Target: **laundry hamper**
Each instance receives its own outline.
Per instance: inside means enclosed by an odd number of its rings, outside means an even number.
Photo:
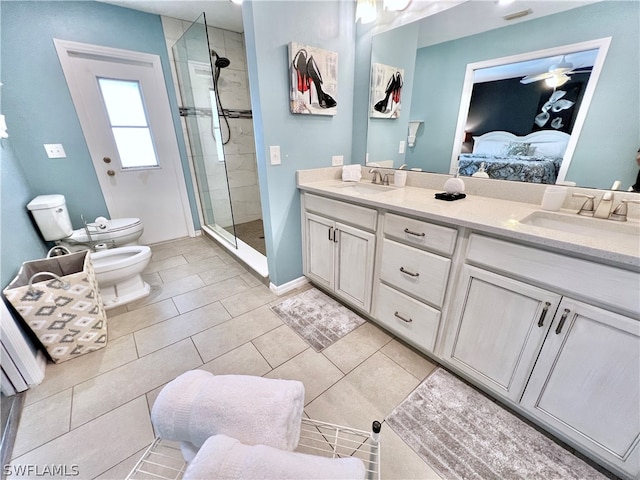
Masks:
[[[3,291],[4,295],[36,336],[55,363],[60,363],[106,346],[107,342],[107,328],[106,315],[91,261],[89,250],[24,262],[15,278]]]
[[[322,456],[332,458],[343,458],[349,456],[360,458],[365,466],[367,480],[380,480],[380,445],[379,441],[380,423],[373,421],[372,431],[359,430],[311,419],[303,418],[300,439],[296,452]],[[153,479],[178,480],[182,478],[186,467],[178,442],[170,442],[157,437],[147,449],[126,478],[130,480],[149,480]]]

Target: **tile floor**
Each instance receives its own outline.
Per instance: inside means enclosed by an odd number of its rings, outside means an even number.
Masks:
[[[201,236],[153,246],[153,258],[144,276],[153,288],[150,297],[109,312],[109,343],[106,348],[62,364],[48,364],[44,383],[28,391],[13,451],[13,465],[78,465],[78,478],[124,479],[154,437],[149,412],[155,398],[165,384],[188,369],[200,368],[219,374],[234,373],[301,380],[305,386],[305,413],[312,418],[368,430],[373,420],[382,420],[435,368],[434,364],[373,324],[366,323],[322,352],[316,353],[268,308],[284,298],[278,297],[215,243]],[[381,438],[381,473],[385,479],[437,479],[438,475],[383,423]]]

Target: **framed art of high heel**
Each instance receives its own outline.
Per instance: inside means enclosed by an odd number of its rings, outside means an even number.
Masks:
[[[292,41],[289,45],[290,95],[291,112],[297,114],[335,115],[337,111],[337,77],[338,53],[297,43]]]
[[[378,63],[372,64],[371,85],[371,96],[370,117],[375,118],[398,118],[400,114],[401,102],[401,92],[403,84],[404,73],[404,69]]]

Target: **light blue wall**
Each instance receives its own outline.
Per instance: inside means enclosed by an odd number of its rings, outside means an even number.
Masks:
[[[69,2],[65,1],[15,2],[0,2],[1,13],[2,77],[3,109],[12,130],[12,140],[17,158],[26,173],[33,195],[56,193],[64,194],[75,229],[80,227],[80,213],[89,219],[108,214],[89,153],[53,43],[53,38],[75,41],[156,54],[161,57],[176,131],[194,222],[199,229],[196,203],[187,161],[186,151],[177,109],[177,105],[161,21],[158,16],[92,1]],[[44,143],[62,143],[68,156],[64,159],[48,159],[43,148]]]
[[[37,233],[31,222],[30,217],[25,214],[27,204],[33,198],[33,194],[23,170],[15,155],[12,145],[13,128],[9,119],[8,123],[10,138],[0,140],[0,174],[1,178],[0,189],[1,196],[0,231],[0,246],[2,253],[0,260],[0,291],[15,277],[21,265],[25,261],[44,257],[47,250],[44,242]]]
[[[567,178],[577,184],[599,188],[609,188],[615,179],[622,180],[625,188],[633,183],[637,174],[635,157],[640,141],[640,103],[638,81],[640,70],[640,31],[639,27],[640,1],[605,1],[557,14],[418,50],[416,64],[416,84],[428,87],[415,89],[410,116],[425,119],[424,135],[417,141],[415,149],[407,154],[407,163],[427,161],[429,171],[448,173],[466,65],[474,62],[606,37],[613,37],[606,60]],[[601,168],[611,160],[616,158],[616,164]]]
[[[331,166],[332,155],[344,155],[346,163],[351,163],[355,37],[354,11],[355,2],[333,1],[260,1],[243,3],[243,11],[250,83],[256,140],[261,196],[265,219],[265,234],[270,280],[274,285],[281,285],[302,276],[301,223],[299,193],[295,185],[296,170]],[[338,78],[337,115],[329,116],[291,114],[289,108],[288,44],[293,41],[338,52]],[[268,165],[268,149],[270,145],[280,145],[282,164],[277,166]]]

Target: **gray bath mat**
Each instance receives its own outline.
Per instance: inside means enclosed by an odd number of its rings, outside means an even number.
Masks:
[[[329,346],[359,326],[365,323],[365,320],[330,297],[316,289],[311,289],[290,298],[271,308],[282,320],[302,337],[314,350],[318,352]]]
[[[388,417],[385,422],[424,460],[447,480],[464,479],[607,479],[603,475],[521,420],[440,367],[420,385]]]

